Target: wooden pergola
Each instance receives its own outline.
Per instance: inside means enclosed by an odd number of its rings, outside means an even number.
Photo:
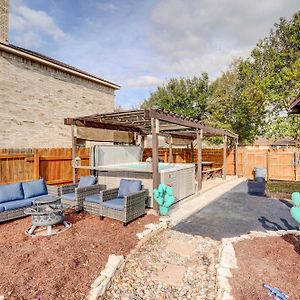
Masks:
[[[198,150],[198,190],[202,190],[202,141],[204,136],[223,136],[223,178],[226,179],[226,154],[228,139],[233,139],[235,147],[235,173],[237,176],[237,166],[238,158],[237,154],[238,146],[238,135],[230,131],[216,128],[209,126],[203,124],[196,119],[185,117],[174,113],[168,112],[158,109],[144,109],[142,110],[135,110],[91,115],[87,116],[72,118],[64,118],[64,125],[72,125],[72,155],[74,160],[77,154],[77,138],[74,133],[74,126],[81,127],[132,132],[141,136],[142,142],[147,135],[152,135],[152,149],[153,187],[157,187],[159,183],[158,152],[158,136],[169,137],[169,156],[170,162],[172,155],[172,138],[178,138],[187,139],[191,141],[197,140]],[[76,182],[76,170],[74,167],[73,178]]]

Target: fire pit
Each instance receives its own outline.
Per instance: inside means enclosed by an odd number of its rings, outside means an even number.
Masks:
[[[71,227],[71,224],[64,220],[64,212],[68,207],[61,204],[58,204],[61,198],[58,197],[42,198],[36,201],[35,205],[26,209],[24,213],[32,216],[32,226],[24,232],[29,236],[50,236],[62,232]],[[52,226],[62,224],[62,228],[54,227]],[[48,230],[45,233],[45,228]]]

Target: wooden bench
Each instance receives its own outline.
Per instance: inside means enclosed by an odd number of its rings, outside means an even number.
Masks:
[[[202,171],[202,175],[204,181],[205,180],[212,178],[218,177],[222,177],[222,168],[211,168],[213,169],[209,169]]]

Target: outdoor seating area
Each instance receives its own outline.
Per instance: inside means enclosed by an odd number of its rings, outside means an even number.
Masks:
[[[201,285],[213,297],[219,276],[216,268],[219,258],[217,254],[223,239],[247,234],[251,230],[277,230],[282,228],[277,219],[289,230],[295,230],[295,223],[290,215],[290,205],[268,196],[266,181],[270,175],[270,169],[257,166],[250,171],[255,181],[238,177],[238,168],[245,169],[243,159],[249,154],[238,155],[238,137],[234,133],[202,125],[195,120],[155,109],[96,115],[73,119],[65,119],[65,123],[72,126],[72,155],[69,160],[69,174],[74,183],[52,181],[53,185],[47,185],[47,180],[43,178],[0,185],[0,231],[6,240],[1,245],[0,254],[7,259],[11,254],[11,248],[16,257],[0,273],[11,269],[18,277],[16,290],[11,291],[11,275],[0,283],[0,291],[13,296],[31,297],[32,291],[37,291],[50,299],[57,297],[57,290],[68,299],[86,298],[90,294],[104,267],[110,254],[129,256],[127,267],[120,271],[104,295],[104,299],[113,299],[122,295],[123,287],[130,296],[132,285],[141,296],[156,292],[155,288],[157,281],[166,284],[166,293],[173,293],[172,283],[167,276],[176,274],[176,293],[194,297]],[[128,144],[114,141],[112,145],[92,145],[86,164],[82,163],[87,152],[80,151],[79,141],[88,141],[89,137],[80,132],[80,140],[75,131],[77,127],[135,132]],[[171,141],[168,149],[158,149],[158,136],[188,140],[188,149],[173,149]],[[202,141],[204,134],[209,137],[222,136],[223,148],[202,151]],[[196,263],[202,272],[193,274],[187,285],[188,292],[184,292],[184,276],[188,276]],[[143,141],[148,134],[152,134],[152,148],[145,151]],[[242,280],[233,277],[234,293],[238,294]],[[196,281],[203,276],[209,276],[209,282]],[[22,263],[25,274],[19,274],[18,266]],[[142,289],[137,279],[141,277],[145,279]],[[278,219],[267,218],[267,213],[272,216],[274,212]],[[35,177],[41,174],[39,170],[35,170]],[[292,209],[298,212],[297,202]],[[72,282],[64,283],[72,275]],[[93,141],[102,142],[93,135]],[[126,271],[132,267],[138,272]],[[280,247],[289,249],[283,242]],[[245,270],[241,269],[240,273],[244,277]],[[153,266],[153,257],[158,260]],[[182,162],[178,158],[178,154],[182,155]],[[241,253],[237,244],[237,254]],[[161,289],[157,295],[163,296]],[[56,159],[50,156],[49,161]],[[47,284],[42,283],[48,278]],[[28,273],[37,271],[34,275]]]
[[[19,182],[17,183],[0,185],[0,222],[2,222],[21,217],[25,216],[24,209],[31,206],[35,204],[36,200],[43,198],[54,198],[58,196],[58,191],[57,187],[51,186],[46,186],[46,185],[43,179],[27,182]]]

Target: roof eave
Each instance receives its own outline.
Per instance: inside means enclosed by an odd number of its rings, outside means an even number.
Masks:
[[[85,79],[94,82],[111,88],[115,90],[118,90],[122,87],[118,85],[108,81],[102,79],[92,75],[90,75],[78,69],[73,69],[65,65],[65,66],[60,65],[49,60],[45,58],[38,57],[34,55],[27,52],[22,51],[11,46],[7,44],[1,43],[0,44],[0,50],[1,50],[20,56],[31,60],[37,62],[53,67],[60,70],[71,74]]]

